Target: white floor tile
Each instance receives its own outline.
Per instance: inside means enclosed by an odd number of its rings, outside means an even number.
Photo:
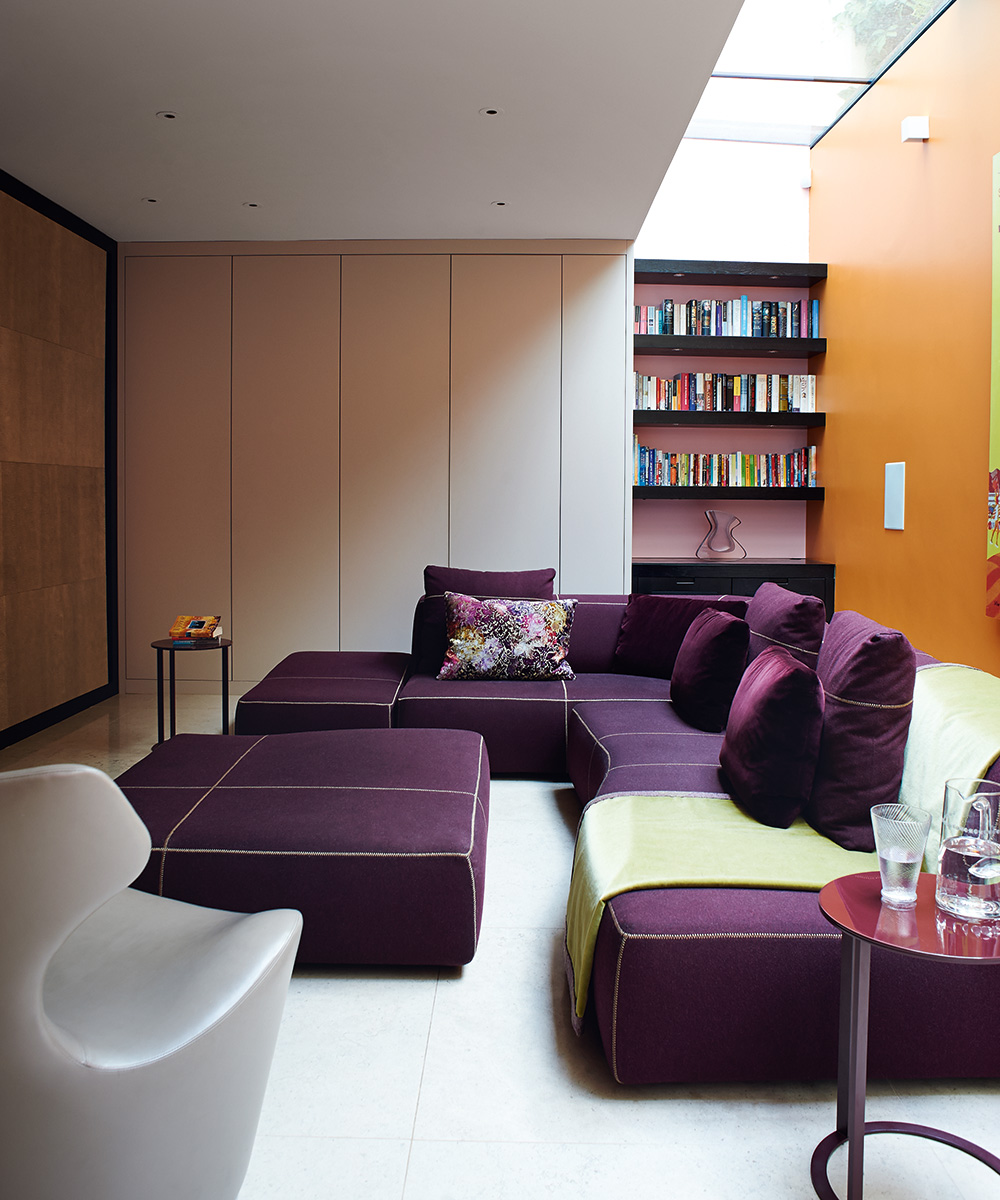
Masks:
[[[237,1200],[401,1200],[410,1145],[406,1140],[258,1136],[248,1172]]]

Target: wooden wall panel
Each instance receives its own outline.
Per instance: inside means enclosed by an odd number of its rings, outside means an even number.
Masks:
[[[0,511],[3,586],[6,594],[22,593],[105,576],[106,566],[104,480],[102,469],[66,467],[60,465],[0,462],[4,502]],[[88,620],[103,622],[103,613],[88,614]]]
[[[568,594],[631,591],[630,570],[626,571],[624,514],[626,505],[627,408],[625,383],[628,357],[626,313],[629,292],[625,256],[567,255],[563,257],[562,338],[562,480],[560,510],[560,590]]]
[[[231,258],[209,257],[127,259],[126,265],[125,330],[125,528],[126,674],[129,679],[155,679],[155,654],[149,642],[165,636],[174,617],[180,613],[222,613],[224,627],[230,630],[230,430]],[[217,655],[178,655],[178,677],[210,679],[218,673]]]
[[[338,256],[246,256],[236,256],[233,265],[233,669],[236,680],[257,681],[287,654],[299,649],[338,649],[338,391],[340,300],[340,260]]]
[[[344,649],[409,650],[414,605],[421,592],[424,565],[448,561],[449,313],[449,255],[367,255],[344,257],[341,482],[341,644]]]
[[[9,684],[8,724],[18,723],[108,683],[106,639],[106,585],[103,570],[99,577],[8,595],[5,599],[6,666]]]
[[[457,255],[453,257],[450,564],[462,568],[510,570],[559,566],[560,429],[560,339],[561,259],[554,255]]]
[[[105,402],[104,360],[0,327],[0,446],[0,460],[102,467],[104,462]]]
[[[105,345],[106,252],[4,193],[0,193],[0,245],[3,249],[3,269],[0,273],[0,326],[102,359]]]

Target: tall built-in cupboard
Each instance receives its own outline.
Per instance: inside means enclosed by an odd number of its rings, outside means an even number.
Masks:
[[[426,563],[504,570],[555,566],[561,592],[617,592],[627,588],[629,281],[625,244],[309,244],[302,245],[128,246],[123,250],[124,608],[126,687],[151,687],[155,664],[150,644],[179,612],[218,612],[231,639],[235,686],[257,680],[285,655],[297,649],[408,650],[412,614]],[[190,689],[217,690],[213,655],[178,656],[178,674]]]

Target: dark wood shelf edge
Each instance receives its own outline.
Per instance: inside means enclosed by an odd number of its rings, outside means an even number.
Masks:
[[[775,501],[823,500],[825,488],[821,487],[670,486],[669,486],[632,485],[633,499],[686,500],[713,499],[726,499],[730,500],[749,499]]]
[[[784,263],[694,260],[635,259],[634,278],[635,283],[658,284],[680,278],[686,283],[711,285],[760,286],[802,287],[807,288],[827,278],[828,269],[826,263]]]
[[[819,428],[826,426],[826,413],[779,412],[775,413],[647,409],[633,409],[632,413],[634,426],[740,426],[770,428]]]
[[[825,338],[768,338],[746,337],[688,336],[633,334],[633,355],[675,355],[753,358],[769,357],[790,358],[807,358],[826,353],[827,345]]]

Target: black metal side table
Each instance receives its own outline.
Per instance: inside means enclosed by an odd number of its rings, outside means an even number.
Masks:
[[[228,639],[210,639],[206,645],[178,646],[170,639],[155,640],[150,644],[157,652],[157,690],[158,744],[164,742],[164,697],[163,693],[164,673],[163,657],[165,652],[169,654],[169,692],[170,738],[176,734],[175,654],[222,649],[222,734],[229,733],[229,649],[233,642]]]
[[[896,909],[881,905],[881,878],[877,871],[841,877],[827,884],[819,893],[819,905],[825,917],[845,934],[842,941],[837,1108],[837,1129],[818,1144],[811,1159],[811,1180],[819,1200],[839,1200],[828,1180],[828,1159],[841,1144],[848,1142],[848,1200],[862,1200],[864,1139],[868,1133],[901,1133],[928,1138],[964,1151],[1000,1174],[1000,1158],[969,1141],[932,1127],[900,1122],[865,1122],[869,1000],[870,956],[872,944],[916,957],[974,964],[1000,964],[1000,938],[968,936],[968,924],[939,910],[935,904],[936,875],[923,873],[919,876],[915,908]]]

